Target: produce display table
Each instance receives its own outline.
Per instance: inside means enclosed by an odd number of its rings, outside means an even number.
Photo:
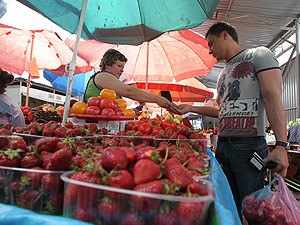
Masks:
[[[37,225],[51,224],[60,225],[85,225],[90,224],[79,221],[71,219],[58,216],[54,216],[38,214],[32,211],[4,204],[0,204],[0,224],[20,225],[24,224]],[[215,207],[217,211],[220,225],[240,225],[242,224],[239,218],[236,207],[234,201],[232,193],[227,180],[221,168],[215,172],[211,174],[210,179],[213,184],[215,193],[216,194],[215,201]],[[208,149],[208,154],[210,157],[211,171],[216,169],[220,166],[209,148]]]

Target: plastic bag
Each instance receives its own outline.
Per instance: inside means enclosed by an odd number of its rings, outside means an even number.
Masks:
[[[291,225],[300,224],[300,205],[286,185],[284,180],[279,174],[269,185],[264,188],[250,194],[244,197],[242,204],[242,212],[245,217],[249,219],[258,221],[262,224],[278,224]],[[270,188],[273,183],[279,179],[278,191],[272,192]]]

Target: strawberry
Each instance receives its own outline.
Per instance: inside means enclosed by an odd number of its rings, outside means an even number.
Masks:
[[[134,180],[134,184],[136,185],[140,184],[145,183],[156,180],[161,174],[160,166],[154,162],[149,159],[141,159],[134,165],[133,176]]]
[[[49,163],[50,159],[50,158],[53,154],[53,153],[45,151],[41,152],[40,156],[43,163],[43,167],[46,168]]]
[[[75,210],[75,219],[78,220],[91,223],[95,223],[96,221],[97,215],[96,210],[94,210],[90,208],[88,208],[76,207]]]
[[[20,193],[17,201],[19,206],[23,208],[29,209],[33,210],[34,209],[38,206],[40,205],[41,194],[39,191],[35,190],[25,190]]]
[[[0,135],[4,135],[8,136],[12,135],[12,132],[8,129],[5,128],[5,127],[1,127],[3,128],[0,128]]]
[[[26,151],[27,144],[22,138],[18,138],[16,139],[12,139],[9,143],[8,147],[14,150],[18,149],[22,149],[22,150]]]
[[[38,172],[34,172],[28,171],[21,177],[21,180],[20,185],[24,187],[30,187],[34,189],[38,189],[41,184],[41,179],[43,175],[43,173]],[[34,167],[33,170],[45,170],[42,168],[38,167]]]
[[[158,209],[160,204],[160,200],[147,197],[145,197],[137,195],[132,195],[131,198],[133,204],[136,209],[141,212],[147,215],[150,214],[148,215],[155,213],[157,209]],[[162,180],[156,180],[154,181],[137,185],[133,188],[134,191],[150,193],[157,194],[161,194],[163,193],[164,185]]]
[[[46,206],[45,208],[52,214],[57,215],[61,215],[63,210],[63,191],[59,191],[59,192],[52,195],[50,195],[47,197]]]
[[[114,146],[116,147],[108,147],[103,150],[101,157],[101,164],[104,169],[108,171],[110,171],[118,166],[118,169],[124,169],[127,167],[128,161],[127,156],[125,151],[120,147]]]
[[[120,206],[121,202],[120,201],[118,202],[112,200],[107,197],[106,197],[99,203],[98,208],[98,212],[99,216],[103,218],[105,222],[106,222],[109,224],[119,224],[121,217],[122,210]]]
[[[181,165],[171,165],[173,166],[168,166],[165,170],[165,172],[166,178],[170,179],[173,183],[178,182],[178,186],[182,189],[186,189],[186,188],[189,184],[193,182],[193,180],[192,175],[188,172],[186,168]]]
[[[50,156],[49,162],[46,168],[46,169],[53,170],[58,170],[62,171],[65,170],[69,170],[71,166],[72,162],[72,157],[73,157],[71,153],[68,149],[61,149],[57,151]]]
[[[202,216],[204,208],[204,206],[202,202],[179,202],[177,206],[177,213],[179,221],[181,225],[201,224],[202,224]]]
[[[131,174],[126,170],[120,170],[116,172],[113,172],[109,177],[107,181],[107,185],[113,187],[125,189],[132,189],[134,184],[133,183],[133,179]],[[120,197],[125,198],[126,198],[126,195],[119,194],[118,192],[105,191],[105,194],[111,198],[116,199]]]
[[[19,167],[20,163],[20,157],[21,159],[20,153],[21,153],[24,151],[20,149],[15,150],[9,149],[5,150],[7,151],[1,151],[0,158],[0,166],[15,167]]]
[[[151,146],[146,146],[148,147],[142,146],[141,145],[141,149],[140,147],[136,152],[136,161],[138,161],[142,159],[150,159],[150,158],[152,154],[152,152],[156,151],[156,148]]]
[[[102,194],[101,190],[92,188],[85,187],[80,185],[70,184],[67,189],[65,193],[65,199],[64,204],[67,204],[72,205],[76,203],[78,201],[80,207],[85,208],[91,207],[96,203],[98,199]],[[86,172],[77,172],[72,175],[70,179],[72,179],[84,182],[98,184],[102,184],[102,180],[101,175],[95,172],[90,173]]]
[[[183,152],[179,152],[175,153],[172,157],[173,158],[177,158],[179,160],[180,164],[184,164],[188,159],[188,155]]]
[[[54,129],[50,127],[46,126],[48,127],[45,126],[42,132],[42,135],[48,137],[52,137],[54,134]]]
[[[130,212],[124,215],[126,216],[123,217],[121,225],[143,225],[145,224],[142,219],[135,214],[136,213]]]
[[[61,179],[60,178],[60,174],[56,174],[48,173],[42,176],[41,181],[43,191],[47,193],[50,192],[56,192],[62,188],[63,187],[63,183]]]
[[[189,184],[187,188],[187,193],[188,191],[193,194],[197,194],[201,196],[204,196],[208,195],[208,191],[207,190],[203,185],[193,182],[194,183]]]
[[[76,137],[76,133],[75,129],[71,128],[72,129],[67,129],[67,131],[66,129],[67,137]]]
[[[29,131],[29,134],[32,135],[39,135],[39,131],[37,129],[33,128],[32,127]]]
[[[135,161],[136,155],[135,150],[134,152],[133,147],[128,148],[126,147],[121,148],[124,150],[127,156],[128,162],[129,165],[133,163]]]
[[[45,151],[50,152],[54,152],[59,141],[60,141],[58,137],[45,137],[47,138],[42,138],[38,139],[34,145],[34,147],[36,151],[36,153],[40,154],[41,152]]]
[[[21,168],[27,168],[29,169],[35,167],[40,167],[42,166],[42,162],[39,156],[32,154],[24,156],[21,160],[20,163]]]
[[[89,123],[88,125],[88,129],[91,133],[95,133],[96,132],[98,128],[96,124],[94,123]]]
[[[57,137],[62,138],[66,138],[67,137],[67,133],[65,129],[63,128],[57,128],[56,130],[55,128],[54,135]]]
[[[177,216],[175,211],[170,209],[166,210],[162,212],[159,212],[153,219],[151,223],[151,225],[176,225],[177,223]]]
[[[67,128],[73,128],[74,126],[72,122],[70,121],[64,124],[66,125],[63,125]]]

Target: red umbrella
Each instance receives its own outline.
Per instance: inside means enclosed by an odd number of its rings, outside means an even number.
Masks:
[[[122,78],[135,81],[164,81],[166,82],[179,81],[190,78],[200,76],[206,76],[214,65],[216,61],[209,53],[209,50],[206,39],[190,30],[183,30],[181,31],[174,31],[168,32],[149,42],[145,42],[139,46],[110,44],[93,40],[80,41],[77,55],[84,59],[93,67],[99,67],[100,61],[103,55],[108,49],[113,48],[118,50],[128,58]],[[75,42],[67,38],[66,43],[72,49],[74,49]]]
[[[72,60],[73,53],[65,43],[55,32],[47,30],[24,30],[0,24],[0,67],[5,70],[21,75],[26,71],[31,73],[27,63],[35,61],[33,64],[37,71],[39,69],[55,69],[57,74],[63,75],[65,66]],[[86,61],[85,61],[77,56],[75,73],[82,73],[91,70]],[[30,80],[30,75],[27,84],[27,88],[26,105],[28,105],[28,99]]]
[[[210,90],[204,85],[201,82],[194,78],[191,78],[177,82],[161,82],[149,81],[148,84],[148,92],[153,94],[158,95],[160,94],[161,90],[170,91],[171,97],[172,97],[172,101],[177,102],[203,102],[213,97],[213,92]],[[135,82],[129,81],[122,81],[125,83],[130,85],[134,85],[138,88],[141,89],[145,89],[146,87],[146,82],[144,81],[139,81]]]

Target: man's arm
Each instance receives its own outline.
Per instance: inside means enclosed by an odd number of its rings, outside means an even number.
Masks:
[[[280,69],[273,69],[269,70],[263,71],[257,74],[258,79],[261,93],[263,98],[264,104],[266,111],[267,117],[274,132],[277,141],[287,141],[286,118],[284,110],[281,102],[282,80],[282,74]],[[274,161],[278,163],[278,167],[274,170],[279,173],[283,176],[286,176],[289,163],[288,164],[287,152],[285,148],[280,146],[276,146],[269,156],[264,159],[265,163],[269,161]]]

